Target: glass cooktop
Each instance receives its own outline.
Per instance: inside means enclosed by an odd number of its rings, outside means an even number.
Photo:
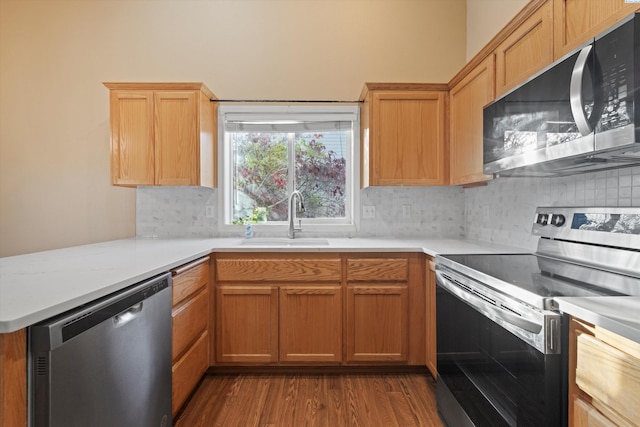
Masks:
[[[551,298],[561,296],[589,296],[640,295],[640,279],[564,261],[531,254],[474,254],[472,255],[448,255],[439,257],[440,263],[450,269],[461,273],[494,289],[515,297],[540,308],[552,308]]]

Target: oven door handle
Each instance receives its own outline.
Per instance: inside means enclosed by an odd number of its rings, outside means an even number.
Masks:
[[[436,271],[437,279],[437,283],[446,290],[467,303],[488,317],[500,319],[509,324],[524,330],[538,335],[542,329],[542,325],[531,321],[503,308],[492,304],[484,299],[480,293],[470,292],[447,279],[440,271]]]

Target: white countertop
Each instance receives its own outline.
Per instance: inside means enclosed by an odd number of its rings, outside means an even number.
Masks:
[[[560,311],[561,311],[608,330],[624,337],[640,343],[640,297],[620,296],[605,296],[603,297],[562,297],[554,299],[558,302]]]
[[[262,245],[259,237],[250,242],[237,238],[217,238],[213,239],[171,239],[167,240],[127,239],[10,257],[0,258],[0,333],[12,332],[77,307],[213,252],[423,252],[432,256],[439,254],[498,253],[530,252],[524,249],[478,241],[447,239],[407,239],[329,238],[325,245],[314,246],[309,239],[309,245],[296,246],[272,245]]]

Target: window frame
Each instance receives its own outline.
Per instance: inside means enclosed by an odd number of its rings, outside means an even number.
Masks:
[[[345,205],[346,217],[337,219],[325,218],[302,218],[302,233],[311,236],[321,233],[325,235],[352,235],[359,227],[360,149],[360,105],[328,105],[324,104],[296,105],[292,104],[267,106],[261,105],[222,105],[218,107],[218,220],[218,232],[222,235],[229,234],[240,235],[246,226],[232,224],[232,182],[232,152],[229,139],[225,131],[225,118],[227,114],[277,120],[290,120],[303,117],[314,119],[321,117],[334,117],[338,115],[347,115],[353,118],[352,142],[346,146],[346,174]],[[252,224],[253,231],[259,236],[287,235],[288,221],[273,221],[268,223]],[[290,165],[294,162],[290,155],[288,159]],[[289,182],[293,181],[293,172],[289,176]]]

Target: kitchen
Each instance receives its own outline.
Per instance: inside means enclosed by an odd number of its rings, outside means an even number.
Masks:
[[[250,38],[249,43],[258,43],[244,21],[241,35],[229,16],[282,19],[280,14],[331,13],[328,9],[263,10],[249,1],[233,7],[231,2],[188,2],[186,7],[169,2],[151,6],[150,2],[95,3],[1,2],[2,10],[2,154],[1,252],[3,256],[135,236],[161,235],[168,223],[155,223],[152,213],[177,203],[198,213],[202,198],[216,200],[215,189],[129,189],[109,186],[108,123],[108,98],[102,81],[206,81],[218,97],[254,99],[354,99],[365,81],[448,81],[465,63],[464,43],[468,60],[527,2],[402,2],[403,8],[383,2],[348,2],[340,16],[345,34],[332,27],[331,35],[359,40],[354,46],[344,46],[345,51],[335,51],[338,40],[328,48],[291,45],[293,38],[279,33],[255,49],[263,54],[284,55],[272,46],[285,46],[296,52],[325,52],[322,57],[337,58],[344,69],[335,74],[336,63],[328,61],[329,70],[314,69],[296,74],[303,80],[277,78],[263,71],[258,77],[249,71],[252,67],[228,56],[229,44]],[[361,191],[361,205],[376,205],[376,218],[361,221],[361,236],[381,237],[380,232],[402,237],[470,238],[534,250],[536,241],[530,234],[530,224],[536,206],[573,204],[578,205],[638,206],[638,168],[610,172],[553,179],[499,179],[481,188],[463,189],[459,187],[371,188]],[[212,238],[211,218],[202,216],[194,233]],[[395,208],[409,203],[418,214],[405,219]],[[369,22],[398,26],[397,32],[381,31]],[[388,47],[392,59],[378,53],[384,46],[406,46],[407,52]],[[196,27],[212,31],[209,41],[196,36]],[[237,67],[215,66],[218,58],[225,58]],[[370,19],[348,20],[348,16],[370,14]],[[464,7],[469,17],[478,17],[480,22],[465,22]],[[222,8],[216,15],[209,11],[213,3]],[[215,49],[208,58],[202,58],[202,53]],[[34,111],[38,117],[38,126],[33,126]],[[398,35],[398,40],[389,40],[389,33]],[[190,18],[204,20],[194,26]],[[416,46],[415,40],[424,40],[424,45]],[[313,2],[307,5],[318,7],[323,3]],[[64,109],[58,105],[65,98]]]

